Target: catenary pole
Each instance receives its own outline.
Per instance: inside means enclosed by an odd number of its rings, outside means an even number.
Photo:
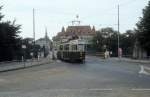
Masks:
[[[35,46],[35,9],[33,7],[33,34],[34,44]]]
[[[120,12],[119,3],[118,5],[118,58],[120,58],[119,52],[120,46],[120,38],[119,40],[120,36],[119,38],[120,32]]]

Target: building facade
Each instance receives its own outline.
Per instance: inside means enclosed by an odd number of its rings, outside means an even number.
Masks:
[[[63,26],[61,32],[58,33],[57,36],[53,37],[54,45],[57,49],[57,45],[63,42],[65,42],[69,40],[71,40],[78,39],[83,45],[84,43],[84,45],[87,51],[89,49],[92,43],[92,40],[96,33],[94,25],[92,28],[88,25],[82,25],[84,26],[79,25],[81,26],[69,26],[65,29]]]
[[[39,39],[35,41],[35,44],[40,46],[41,49],[42,47],[42,53],[43,51],[42,57],[45,53],[47,56],[47,53],[48,55],[52,48],[52,42],[49,38],[47,34],[47,31],[45,34],[45,37]]]

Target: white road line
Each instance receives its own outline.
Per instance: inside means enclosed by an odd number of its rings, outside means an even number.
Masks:
[[[94,89],[89,89],[87,90],[98,91],[112,91],[112,89],[102,89],[96,88]]]
[[[114,90],[110,88],[106,89],[108,88],[105,89],[101,88],[92,88],[90,89],[86,88],[83,88],[79,89],[49,89],[49,91],[60,91],[64,92],[75,91],[112,91]],[[133,88],[131,89],[126,89],[124,90],[137,91],[150,91],[150,88],[146,88],[148,89],[144,88],[146,89],[142,88],[144,89],[140,88]],[[115,90],[116,90],[118,89],[113,89]]]
[[[65,92],[70,91],[112,91],[112,89],[107,89],[95,88],[87,89],[89,88],[83,88],[79,89],[51,89],[48,91],[67,91]]]
[[[139,72],[139,74],[141,74],[150,75],[150,73],[149,73],[146,71],[145,70],[144,66],[142,65],[139,67],[141,68]]]
[[[56,61],[57,63],[61,63],[61,61],[59,60]]]
[[[145,69],[150,71],[150,67],[146,66],[144,66],[144,70]]]
[[[130,90],[135,91],[150,91],[150,89],[142,89],[138,88],[140,89],[134,89],[134,88]]]

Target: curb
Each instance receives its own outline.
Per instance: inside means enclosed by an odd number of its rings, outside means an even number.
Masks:
[[[150,64],[150,61],[146,61],[138,60],[134,60],[130,59],[132,60],[128,59],[130,60],[126,59],[121,59],[121,61],[125,61],[135,63],[139,63]]]
[[[14,68],[5,70],[1,70],[0,73],[12,71],[24,69],[30,68],[38,66],[45,64],[53,63],[53,61],[49,61],[49,62],[42,63],[34,65],[23,67]]]
[[[120,61],[128,62],[137,63],[150,64],[150,60],[135,60],[131,59],[119,58],[121,59],[116,58],[112,58],[113,60]]]

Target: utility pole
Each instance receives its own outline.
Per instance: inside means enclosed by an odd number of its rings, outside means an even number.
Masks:
[[[46,44],[47,46],[47,44],[48,40],[47,42],[48,38],[47,31],[47,27],[45,27],[45,32]]]
[[[119,55],[120,51],[119,53],[120,47],[120,41],[119,37],[120,33],[120,14],[119,3],[118,6],[118,58],[120,58],[120,53]]]
[[[34,43],[34,47],[35,45],[35,9],[33,7],[33,33]]]
[[[33,57],[35,57],[35,11],[33,7]]]

